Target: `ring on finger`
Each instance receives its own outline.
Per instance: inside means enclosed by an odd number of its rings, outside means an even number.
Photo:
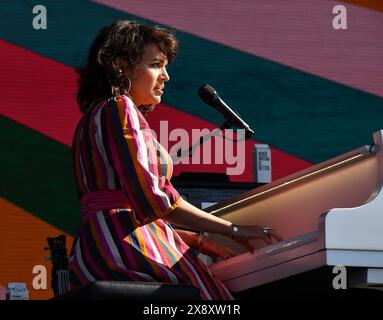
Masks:
[[[271,229],[269,226],[262,226],[261,229],[265,234],[269,234]]]

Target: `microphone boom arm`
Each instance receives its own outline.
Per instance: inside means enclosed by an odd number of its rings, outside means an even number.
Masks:
[[[177,159],[184,158],[185,156],[189,156],[189,158],[193,156],[194,152],[198,146],[202,145],[205,141],[209,140],[211,137],[217,135],[214,133],[217,129],[220,131],[218,132],[223,132],[223,136],[222,134],[223,139],[227,139],[226,138],[224,134],[224,130],[232,127],[232,124],[228,121],[224,122],[220,127],[214,130],[210,133],[200,137],[200,138],[197,142],[192,145],[187,149],[185,149],[179,148],[177,152]],[[237,142],[242,141],[242,138],[233,140],[233,142]],[[252,136],[247,136],[247,132],[245,135],[245,140],[246,140]],[[175,161],[176,159],[172,157],[172,160]]]

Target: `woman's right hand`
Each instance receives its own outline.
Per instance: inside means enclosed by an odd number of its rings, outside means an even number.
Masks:
[[[271,245],[273,243],[272,240],[273,238],[278,241],[282,241],[283,239],[278,233],[278,232],[273,229],[267,229],[267,232],[265,232],[265,228],[261,226],[257,225],[238,225],[239,230],[232,239],[238,242],[244,246],[250,251],[254,251],[254,247],[250,245],[249,241],[253,239],[259,239],[264,241],[267,245]]]

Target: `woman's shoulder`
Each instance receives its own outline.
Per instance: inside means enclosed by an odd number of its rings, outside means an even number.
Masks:
[[[128,96],[124,95],[119,95],[121,96],[114,96],[104,100],[104,104],[110,107],[114,107],[122,111],[122,110],[126,112],[138,111],[138,109],[135,105],[132,99]]]
[[[141,128],[147,128],[148,124],[146,120],[130,97],[125,95],[118,96],[114,96],[107,99],[104,107],[108,108],[112,113],[114,112],[118,113],[120,120],[124,122],[129,121],[137,122]]]
[[[109,98],[108,101],[119,102],[123,102],[130,105],[134,106],[135,105],[133,101],[130,96],[124,95],[120,95],[118,96],[114,96]]]

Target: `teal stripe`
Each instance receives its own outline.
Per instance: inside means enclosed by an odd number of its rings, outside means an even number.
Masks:
[[[80,225],[81,219],[81,211],[80,204],[75,193],[76,188],[72,168],[71,154],[69,148],[37,132],[4,117],[0,117],[0,124],[1,142],[3,149],[1,164],[1,196],[16,205],[28,211],[52,225],[74,236]]]
[[[180,31],[176,32],[181,44],[181,53],[169,70],[172,80],[167,87],[164,102],[189,113],[220,125],[223,121],[222,117],[215,111],[201,102],[196,93],[202,84],[209,83],[219,91],[223,99],[237,110],[256,132],[255,138],[312,162],[320,162],[370,142],[372,133],[383,127],[383,99],[310,74],[263,59]],[[96,3],[81,1],[3,1],[2,8],[0,35],[9,41],[70,66],[77,66],[83,62],[90,43],[99,28],[109,22],[123,18],[151,24],[151,22]],[[32,8],[34,4],[46,5],[48,12],[48,29],[37,31],[32,28]]]

